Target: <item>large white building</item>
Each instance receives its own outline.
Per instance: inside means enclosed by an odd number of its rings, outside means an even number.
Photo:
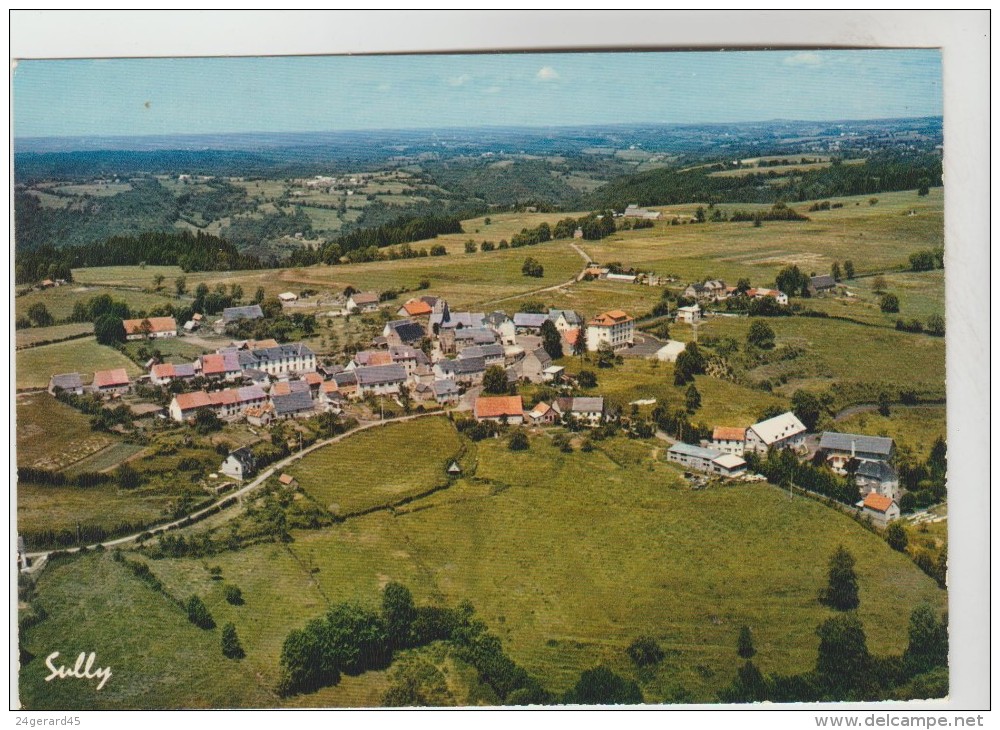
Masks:
[[[753,451],[759,453],[766,453],[769,448],[790,448],[798,450],[804,447],[807,430],[793,412],[787,412],[750,426],[746,431],[746,451]]]
[[[632,346],[634,339],[634,319],[622,310],[612,310],[598,315],[587,323],[586,336],[587,351],[597,351],[602,344],[607,344],[616,351]]]

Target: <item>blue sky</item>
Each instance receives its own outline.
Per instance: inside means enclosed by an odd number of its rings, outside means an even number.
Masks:
[[[129,135],[242,132],[288,132],[473,126],[551,126],[614,123],[706,123],[783,119],[822,120],[942,115],[941,57],[937,49],[908,50],[545,54],[81,60],[20,62],[12,75],[15,137]]]

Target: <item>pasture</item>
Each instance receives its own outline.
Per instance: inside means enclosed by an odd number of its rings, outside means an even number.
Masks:
[[[109,434],[92,431],[89,424],[89,417],[71,407],[60,402],[46,392],[40,392],[20,396],[16,400],[17,427],[16,432],[16,463],[22,466],[61,470],[116,443],[117,439]]]
[[[287,470],[313,499],[334,514],[348,514],[424,492],[447,481],[445,470],[450,460],[458,454],[460,445],[458,435],[449,420],[430,416],[410,424],[394,424],[355,435],[341,444],[322,449],[306,457]],[[375,453],[383,453],[390,462],[399,464],[400,468],[387,469],[385,462],[372,458]],[[437,460],[423,456],[429,452]]]
[[[736,637],[742,624],[752,627],[762,672],[797,672],[813,667],[818,641],[814,628],[831,614],[815,598],[826,579],[826,558],[842,543],[856,556],[861,594],[860,614],[873,653],[899,653],[905,646],[909,610],[923,600],[943,611],[947,596],[908,559],[837,511],[766,485],[715,487],[697,493],[687,490],[675,469],[649,456],[653,444],[608,441],[590,453],[563,454],[544,436],[535,436],[527,452],[509,452],[503,439],[481,441],[469,456],[465,476],[447,490],[411,504],[396,515],[380,511],[317,531],[295,531],[290,545],[265,544],[204,559],[162,559],[149,564],[172,595],[200,594],[219,623],[233,620],[246,650],[244,684],[225,705],[281,704],[278,699],[252,696],[258,686],[275,686],[281,645],[288,631],[321,614],[329,603],[350,599],[375,607],[384,584],[395,579],[411,588],[418,604],[471,602],[510,655],[556,693],[569,688],[582,670],[603,663],[640,682],[647,701],[711,702],[736,673]],[[384,672],[372,672],[288,702],[297,706],[372,705],[387,686]],[[202,699],[198,678],[174,665],[175,641],[151,642],[145,649],[185,679],[160,697],[165,705],[187,706]],[[388,449],[369,454],[369,471],[425,470],[428,474],[441,468],[443,453],[430,447],[401,463]],[[623,651],[638,635],[653,635],[669,655],[654,671],[638,676]],[[137,616],[131,607],[107,608],[96,602],[83,618],[96,647],[106,646],[104,611]],[[57,574],[42,574],[38,598],[61,622],[80,602],[53,600]],[[208,568],[219,566],[223,581],[241,586],[247,605],[229,607]],[[145,693],[157,691],[126,675],[120,682],[132,692],[132,706],[144,706]],[[28,633],[26,647],[33,649],[49,631],[44,622]],[[428,421],[397,426],[419,443]],[[351,441],[328,448],[331,465]],[[135,588],[121,586],[122,600],[133,601]],[[84,562],[76,580],[91,574],[95,566]],[[200,652],[201,643],[188,642],[185,651]],[[218,654],[217,641],[204,654]],[[120,634],[128,627],[112,622]]]
[[[46,388],[53,374],[80,372],[84,383],[92,382],[94,371],[124,367],[131,377],[141,373],[140,368],[118,351],[102,345],[91,339],[80,339],[26,349],[15,353],[16,389]]]
[[[105,272],[103,268],[75,269],[84,276],[85,282],[78,281],[68,285],[29,293],[15,298],[15,312],[17,316],[26,315],[29,308],[36,303],[43,303],[56,321],[65,320],[71,316],[74,305],[79,302],[85,303],[98,295],[107,294],[116,300],[125,302],[134,311],[147,311],[155,307],[178,303],[173,296],[173,278],[165,280],[163,293],[122,289],[112,289],[91,286],[91,281],[87,279],[87,274],[93,272],[95,280],[106,279],[113,275]],[[118,274],[129,270],[128,277],[114,283],[120,286],[147,287],[152,288],[152,273],[148,272],[152,267],[108,267]],[[174,267],[155,267],[171,269]]]
[[[894,439],[898,447],[909,447],[918,459],[926,459],[935,440],[939,437],[947,438],[945,406],[922,405],[913,407],[893,406],[888,417],[883,416],[876,411],[858,413],[831,424],[829,428],[845,432],[889,437]]]
[[[41,342],[56,342],[69,339],[73,339],[82,335],[91,334],[93,330],[93,325],[87,321],[82,323],[72,323],[47,327],[34,327],[16,330],[16,348],[20,349],[36,345]]]

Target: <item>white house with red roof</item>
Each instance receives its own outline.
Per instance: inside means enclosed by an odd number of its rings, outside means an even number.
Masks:
[[[893,498],[874,492],[870,492],[863,501],[857,503],[863,516],[871,518],[872,523],[880,527],[884,527],[890,522],[900,517],[900,508]]]
[[[634,341],[634,319],[622,310],[612,310],[599,314],[587,323],[586,336],[587,351],[597,351],[602,344],[607,344],[615,351],[631,347]]]

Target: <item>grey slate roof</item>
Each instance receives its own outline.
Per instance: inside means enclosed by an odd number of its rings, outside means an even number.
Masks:
[[[356,374],[357,370],[349,370],[333,374],[333,380],[337,383],[338,387],[355,386],[357,385],[358,381]]]
[[[470,342],[476,345],[491,344],[497,341],[497,334],[491,330],[484,328],[471,328],[456,330],[455,339],[456,343],[461,342]]]
[[[432,388],[435,396],[438,397],[449,395],[456,395],[460,393],[460,387],[452,380],[437,380],[433,382]]]
[[[720,456],[722,452],[708,449],[682,442],[678,442],[670,447],[667,453],[682,454],[687,456],[711,460]]]
[[[494,327],[498,327],[511,318],[505,312],[497,310],[486,315],[484,319],[485,323]]]
[[[423,338],[426,333],[423,327],[419,323],[408,320],[400,320],[387,323],[389,328],[395,331],[396,333],[403,342],[410,343],[416,342]]]
[[[514,323],[516,327],[540,328],[548,319],[548,315],[544,314],[517,312],[514,316]]]
[[[886,457],[890,456],[894,441],[890,438],[834,432],[823,432],[820,439],[819,448],[823,450],[832,450],[850,453],[853,441],[855,452],[861,452],[881,455]]]
[[[249,471],[253,469],[255,465],[255,458],[250,448],[248,447],[242,447],[230,453],[228,458],[232,458],[239,462],[245,471]]]
[[[223,319],[226,324],[244,319],[256,319],[263,318],[264,314],[261,308],[257,303],[253,305],[233,307],[228,307],[223,310]]]
[[[563,397],[555,399],[559,412],[566,413],[603,412],[604,408],[604,402],[603,397]]]
[[[263,400],[267,397],[263,390],[256,385],[237,388],[237,393],[240,403],[257,400]]]
[[[73,390],[82,388],[82,382],[80,373],[70,373],[66,374],[53,375],[50,380],[50,387],[57,387],[66,390]]]
[[[281,415],[309,410],[313,409],[313,402],[310,393],[306,392],[293,392],[283,395],[272,396],[271,400],[277,415]]]
[[[583,323],[579,315],[574,310],[569,310],[549,309],[548,318],[554,322],[558,319],[560,315],[564,316],[568,324],[573,325],[579,325]]]
[[[289,359],[315,357],[314,352],[307,346],[301,343],[282,344],[277,347],[259,349],[239,352],[239,364],[244,369],[250,368],[259,369],[262,364]]]
[[[493,343],[491,344],[470,346],[463,349],[458,355],[458,359],[482,358],[493,357],[504,357],[504,347],[499,344]]]
[[[542,368],[550,366],[552,362],[552,358],[543,347],[539,347],[530,353],[539,360]]]
[[[483,372],[487,369],[484,358],[480,357],[473,357],[471,358],[452,360],[442,360],[437,364],[442,372],[448,374],[465,375]]]
[[[810,284],[817,289],[830,288],[834,287],[836,283],[833,277],[829,275],[821,275],[819,276],[811,277]]]
[[[885,483],[894,482],[898,481],[898,477],[890,465],[882,461],[865,460],[860,463],[857,472],[857,476]]]
[[[270,378],[268,374],[258,369],[248,368],[243,371],[243,375],[251,380],[255,383],[265,383],[270,382]]]
[[[446,308],[445,311],[440,313],[435,312],[431,316],[430,322],[431,326],[438,324],[442,329],[457,328],[467,328],[482,327],[485,317],[484,313],[460,312],[453,312]]]
[[[395,383],[405,382],[407,377],[405,369],[402,365],[396,364],[385,365],[355,368],[355,372],[359,385],[364,386],[372,386]]]

